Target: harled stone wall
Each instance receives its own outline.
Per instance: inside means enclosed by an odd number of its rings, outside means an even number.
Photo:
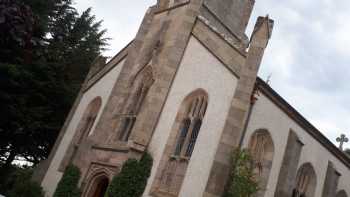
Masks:
[[[76,109],[72,118],[68,125],[67,129],[55,154],[43,180],[42,185],[47,196],[52,196],[52,195],[56,188],[56,186],[62,175],[63,174],[59,170],[60,165],[70,144],[73,137],[75,135],[76,129],[79,123],[86,108],[91,101],[99,95],[102,99],[102,104],[101,109],[97,117],[93,127],[91,130],[92,132],[96,126],[96,123],[99,119],[101,115],[102,110],[105,106],[109,96],[111,92],[111,88],[115,82],[118,76],[123,65],[124,61],[121,61],[106,75],[99,80],[95,85],[85,92],[83,94],[79,104]]]
[[[268,130],[271,134],[274,143],[276,147],[270,177],[268,181],[267,189],[265,193],[265,197],[277,196],[280,197],[290,197],[291,194],[285,193],[278,194],[276,190],[285,183],[284,191],[290,191],[296,181],[291,178],[296,176],[296,170],[302,165],[306,163],[311,163],[315,170],[317,179],[317,183],[315,193],[315,197],[323,196],[323,192],[327,192],[330,190],[335,190],[337,191],[344,190],[350,195],[350,185],[348,184],[350,180],[350,172],[349,168],[322,145],[303,128],[294,121],[267,97],[261,92],[254,106],[253,110],[244,140],[244,147],[248,147],[248,142],[253,132],[262,128]],[[334,188],[324,188],[325,184],[327,186],[326,178],[328,173],[334,173],[335,169],[340,176],[332,178],[335,182],[338,178],[338,187],[330,186]],[[293,140],[297,146],[298,142],[302,147],[299,154],[297,149],[292,151],[289,145]],[[284,159],[288,153],[294,153],[294,156],[289,158],[289,163],[283,163]],[[288,137],[291,129],[294,133],[292,137]],[[333,170],[328,168],[331,161]],[[288,172],[293,173],[290,177]]]
[[[144,196],[149,196],[149,192],[154,181],[160,177],[156,177],[157,170],[163,170],[160,165],[163,152],[166,146],[172,146],[168,143],[170,136],[175,137],[176,133],[169,136],[181,103],[186,96],[197,89],[202,89],[208,93],[208,108],[203,120],[203,124],[200,130],[193,154],[190,160],[182,188],[180,192],[180,196],[202,196],[208,177],[215,151],[218,144],[220,135],[222,131],[228,111],[237,83],[237,78],[212,54],[195,38],[191,37],[177,74],[175,78],[167,100],[149,147],[149,152],[154,156],[154,162],[151,176],[148,183]]]

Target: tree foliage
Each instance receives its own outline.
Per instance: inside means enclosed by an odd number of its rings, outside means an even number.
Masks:
[[[150,155],[146,153],[141,159],[140,162],[134,159],[130,159],[125,162],[120,173],[114,177],[112,181],[107,190],[106,196],[111,197],[140,197],[143,193],[147,183],[147,180],[150,174],[152,166],[153,160]]]
[[[32,168],[28,167],[22,167],[12,166],[11,169],[6,169],[6,172],[0,172],[1,175],[7,175],[2,177],[7,177],[7,179],[1,179],[0,182],[0,193],[5,195],[8,197],[44,197],[43,192],[43,191],[40,185],[36,183],[31,181],[31,176],[33,171]],[[1,168],[0,171],[2,170]]]
[[[230,179],[224,196],[227,197],[249,197],[254,196],[252,195],[259,191],[259,185],[257,180],[256,179],[252,166],[253,161],[252,157],[249,152],[250,151],[244,150],[240,150],[238,149],[233,152],[232,157],[232,169],[230,173]]]
[[[108,39],[104,37],[107,30],[101,30],[102,21],[97,21],[89,8],[79,16],[76,9],[72,7],[72,0],[0,0],[0,106],[1,110],[0,121],[0,164],[4,164],[8,167],[14,160],[20,158],[36,164],[41,160],[47,158],[56,138],[81,84],[89,69],[91,62],[105,49]]]
[[[70,165],[68,165],[59,183],[58,184],[54,194],[53,197],[79,197],[81,194],[79,187],[78,189],[78,184],[80,177],[80,170],[76,166]]]

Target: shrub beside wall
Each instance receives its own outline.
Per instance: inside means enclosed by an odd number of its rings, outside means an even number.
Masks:
[[[73,165],[68,165],[60,181],[57,186],[56,190],[53,196],[54,197],[80,197],[81,193],[79,187],[78,189],[78,184],[80,177],[80,172],[79,168]]]
[[[254,173],[253,164],[253,159],[251,155],[248,150],[240,150],[238,149],[233,152],[232,157],[232,169],[230,173],[230,179],[228,183],[226,193],[225,191],[224,197],[250,197],[254,195],[259,189],[259,184]]]
[[[140,161],[134,159],[130,159],[125,162],[120,173],[114,177],[109,186],[107,192],[106,197],[140,197],[143,193],[147,183],[148,178],[150,174],[153,162],[152,157],[147,153],[143,155]]]

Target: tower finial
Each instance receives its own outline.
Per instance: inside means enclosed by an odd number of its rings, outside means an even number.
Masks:
[[[271,73],[267,76],[266,83],[267,84],[269,85],[271,81],[272,75],[272,73]]]

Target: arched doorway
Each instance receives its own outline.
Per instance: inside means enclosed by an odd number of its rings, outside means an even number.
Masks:
[[[107,176],[102,175],[97,177],[96,177],[92,183],[91,183],[89,191],[87,196],[90,197],[104,197],[107,190],[109,184],[109,180]]]

